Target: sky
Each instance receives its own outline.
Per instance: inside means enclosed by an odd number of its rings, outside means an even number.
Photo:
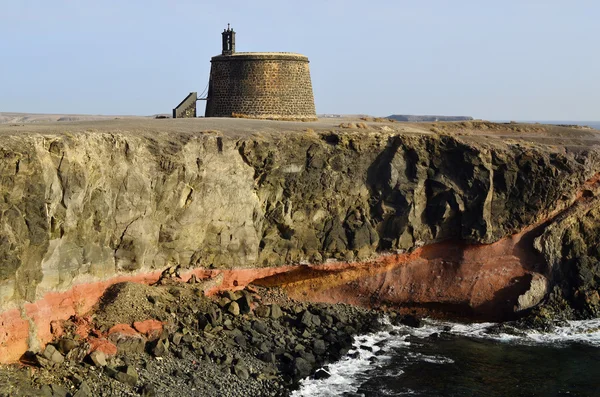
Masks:
[[[600,2],[596,0],[311,0],[295,1],[279,0],[213,1],[191,0],[0,0],[0,112],[142,115],[169,113],[190,91],[202,92],[208,83],[211,56],[221,53],[221,33],[229,22],[236,32],[236,51],[283,51],[304,53],[309,59],[317,113],[389,115],[400,114],[466,115],[491,120],[600,120]],[[199,103],[199,113],[204,111],[204,103]]]

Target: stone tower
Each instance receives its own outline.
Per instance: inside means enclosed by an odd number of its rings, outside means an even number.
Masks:
[[[316,114],[308,61],[307,57],[299,54],[283,52],[235,52],[235,33],[229,26],[222,34],[222,54],[212,57],[208,94],[205,117],[242,117],[264,119],[316,119]]]

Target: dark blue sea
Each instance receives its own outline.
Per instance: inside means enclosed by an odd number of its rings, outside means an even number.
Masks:
[[[557,396],[600,396],[600,319],[585,321],[574,321],[559,327],[548,333],[530,332],[517,334],[499,333],[495,324],[460,324],[425,320],[425,326],[421,328],[391,327],[385,331],[359,337],[355,340],[354,349],[342,360],[327,367],[331,375],[328,379],[307,379],[302,381],[301,388],[293,394],[294,397],[323,396],[372,397],[395,396],[462,397],[481,396],[487,397],[530,396],[552,397]]]

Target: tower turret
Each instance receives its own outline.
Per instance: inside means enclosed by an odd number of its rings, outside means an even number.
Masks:
[[[232,55],[235,51],[235,32],[230,28],[230,24],[228,24],[228,28],[222,32],[222,55]]]

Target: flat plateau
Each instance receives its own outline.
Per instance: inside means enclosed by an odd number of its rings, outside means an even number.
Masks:
[[[10,120],[24,120],[24,122],[10,122],[0,125],[0,136],[36,134],[48,135],[95,133],[118,133],[126,135],[181,134],[192,134],[215,133],[233,138],[249,137],[258,133],[266,135],[278,135],[288,133],[298,133],[310,131],[319,132],[342,130],[350,132],[375,131],[385,135],[405,134],[442,135],[461,136],[464,140],[482,143],[489,139],[495,142],[522,142],[571,147],[587,147],[600,144],[600,131],[591,128],[523,123],[496,123],[485,121],[447,122],[421,122],[417,123],[405,122],[372,121],[349,117],[325,118],[310,122],[263,120],[228,118],[162,119],[139,117],[98,116],[106,119],[92,120],[60,121],[46,121],[70,117],[74,119],[96,116],[78,116],[58,115],[54,116],[32,115],[15,117]]]

